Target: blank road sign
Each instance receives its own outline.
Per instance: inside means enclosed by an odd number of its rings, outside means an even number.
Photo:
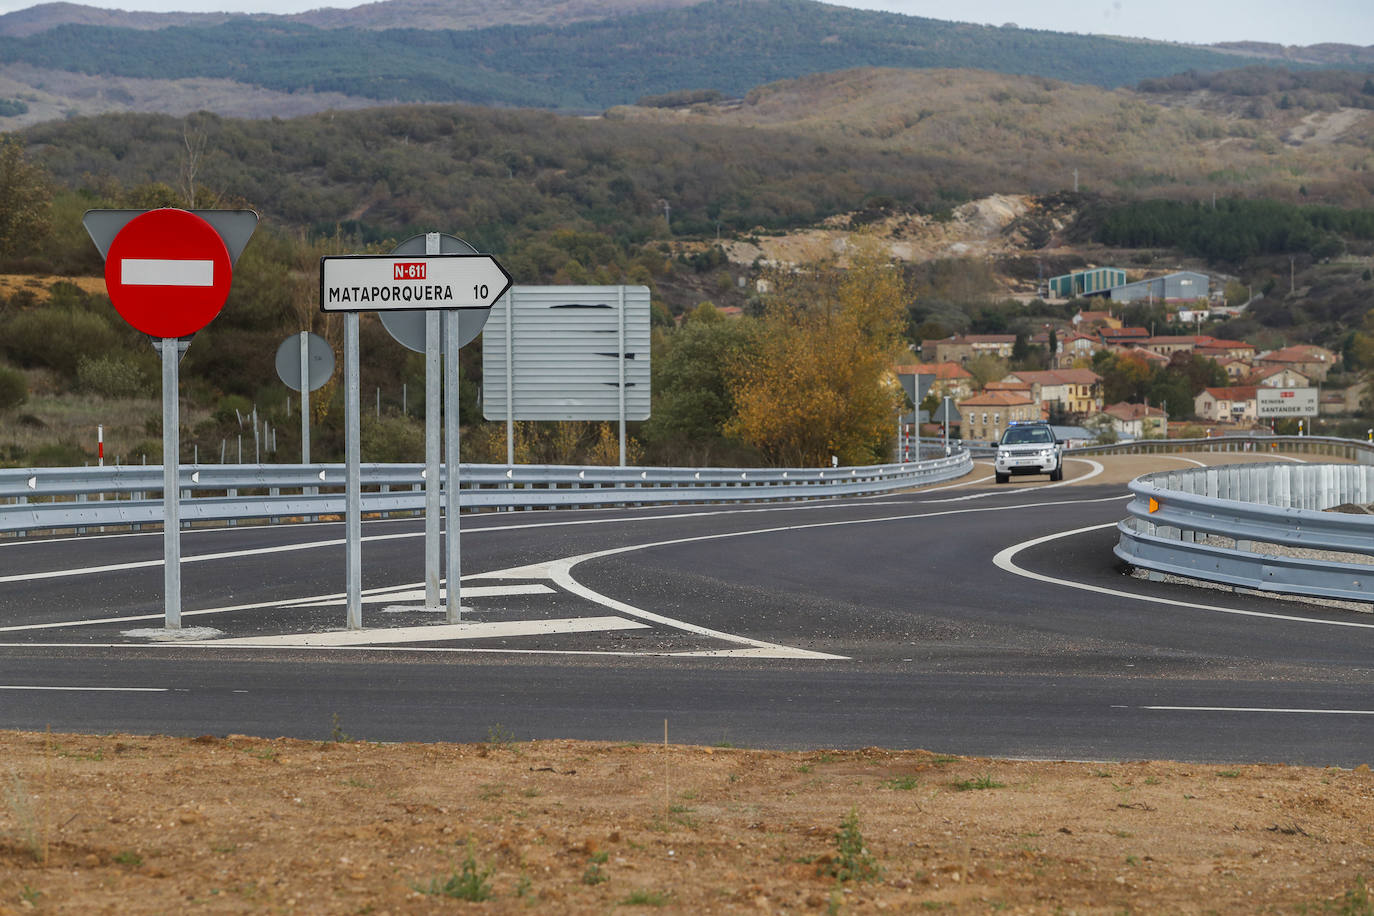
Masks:
[[[624,378],[625,420],[646,420],[650,412],[650,293],[645,286],[518,286],[496,304],[483,332],[483,414],[489,420],[507,419],[509,396],[513,393],[512,420],[619,420],[622,373]]]

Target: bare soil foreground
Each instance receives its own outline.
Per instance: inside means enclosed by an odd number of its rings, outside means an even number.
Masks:
[[[381,745],[355,741],[0,734],[4,802],[0,815],[0,913],[411,913],[440,911],[598,913],[830,912],[1177,913],[1374,913],[1365,882],[1374,879],[1374,780],[1366,764],[1353,770],[1144,762],[1025,762],[882,750],[792,752],[562,741]]]

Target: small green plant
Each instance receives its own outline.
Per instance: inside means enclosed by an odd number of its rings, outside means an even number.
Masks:
[[[1239,778],[1241,772],[1234,770],[1218,771],[1217,776],[1221,778],[1232,779]]]
[[[1374,898],[1365,884],[1362,876],[1356,876],[1354,888],[1346,891],[1341,897],[1334,901],[1328,902],[1326,908],[1328,912],[1333,912],[1341,916],[1374,916]]]
[[[47,837],[37,803],[20,776],[12,771],[5,793],[5,801],[15,823],[20,841],[35,861],[42,865],[47,863]]]
[[[591,886],[595,886],[609,880],[609,876],[602,870],[599,864],[591,861],[588,865],[581,878],[582,883]]]
[[[530,895],[532,887],[532,879],[526,874],[522,874],[517,882],[515,893],[517,897],[524,898]]]
[[[837,853],[831,865],[831,873],[841,883],[852,881],[861,882],[877,881],[882,871],[876,859],[867,848],[860,828],[857,810],[852,808],[850,812],[843,820],[835,838]]]
[[[113,861],[119,864],[134,867],[139,866],[143,864],[143,858],[136,852],[132,850],[122,850],[113,857]]]
[[[962,791],[982,790],[1002,788],[1006,785],[996,781],[989,774],[984,774],[970,779],[962,780],[953,783],[955,790]]]
[[[346,785],[353,787],[367,789],[375,788],[375,784],[370,782],[352,777],[351,777],[345,781]]]
[[[798,773],[807,774],[812,773],[813,766],[808,764],[798,765],[797,769]]]
[[[416,890],[434,896],[440,896],[472,902],[477,902],[489,899],[493,892],[488,879],[494,870],[493,866],[483,867],[478,864],[470,846],[468,853],[459,871],[451,874],[446,880],[432,879],[428,886],[416,886]]]
[[[331,727],[331,740],[336,743],[343,743],[351,741],[351,737],[343,730],[339,714],[336,712],[332,714]]]
[[[627,906],[647,906],[660,907],[669,904],[672,894],[664,892],[639,889],[632,892],[624,899],[620,901],[620,905]]]
[[[20,896],[29,906],[33,907],[37,905],[38,899],[42,896],[41,892],[27,884],[24,884],[20,892]]]
[[[919,780],[913,776],[901,776],[886,780],[882,783],[883,787],[893,790],[902,791],[908,791],[917,788],[919,784]]]
[[[487,739],[487,744],[493,747],[497,747],[505,749],[509,749],[514,745],[516,740],[513,732],[512,732],[500,723],[496,723],[488,728]]]

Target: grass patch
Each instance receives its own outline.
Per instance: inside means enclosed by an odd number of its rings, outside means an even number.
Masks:
[[[468,854],[459,871],[452,873],[446,880],[432,879],[428,886],[415,886],[416,890],[431,896],[439,896],[473,902],[480,902],[491,898],[493,891],[488,879],[494,870],[493,866],[484,867],[478,864],[470,848]]]
[[[1006,785],[996,781],[988,774],[985,774],[969,779],[957,781],[952,786],[958,791],[967,791],[1003,788]]]
[[[919,780],[913,776],[900,776],[885,780],[882,784],[883,787],[891,790],[902,791],[907,791],[916,789],[919,785]]]
[[[648,906],[659,907],[667,905],[670,901],[672,894],[665,892],[640,889],[632,892],[618,904],[624,906]]]
[[[830,872],[838,882],[870,882],[878,880],[882,870],[876,859],[869,850],[862,834],[856,809],[851,809],[850,813],[841,821],[841,825],[835,836],[837,853],[830,865]]]
[[[137,867],[143,864],[143,857],[133,850],[122,850],[113,857],[113,861],[118,864],[133,867]]]
[[[1365,884],[1362,876],[1357,876],[1355,880],[1355,886],[1333,901],[1328,902],[1325,908],[1325,912],[1334,913],[1340,916],[1374,916],[1374,898]]]
[[[5,789],[5,802],[16,828],[17,837],[25,850],[31,855],[34,861],[40,864],[46,864],[48,856],[47,834],[37,801],[20,776],[12,771]]]

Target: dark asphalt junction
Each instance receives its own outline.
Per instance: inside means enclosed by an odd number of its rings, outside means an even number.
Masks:
[[[1053,488],[1034,478],[997,488],[978,469],[962,486],[838,502],[487,514],[463,517],[464,624],[454,630],[422,605],[423,527],[420,519],[369,521],[364,526],[364,633],[343,633],[343,524],[287,525],[186,532],[183,536],[183,626],[206,629],[199,644],[154,641],[162,610],[159,533],[0,542],[0,728],[327,737],[337,721],[352,736],[376,740],[483,740],[496,725],[519,738],[565,737],[627,741],[661,740],[665,718],[675,742],[769,747],[921,747],[949,753],[1084,759],[1162,758],[1353,765],[1371,759],[1374,718],[1374,617],[1358,612],[1130,577],[1110,552],[1126,502],[1125,486],[1093,476]],[[1075,531],[1017,551],[1008,563],[1056,581],[1032,579],[993,563],[1007,547]]]

